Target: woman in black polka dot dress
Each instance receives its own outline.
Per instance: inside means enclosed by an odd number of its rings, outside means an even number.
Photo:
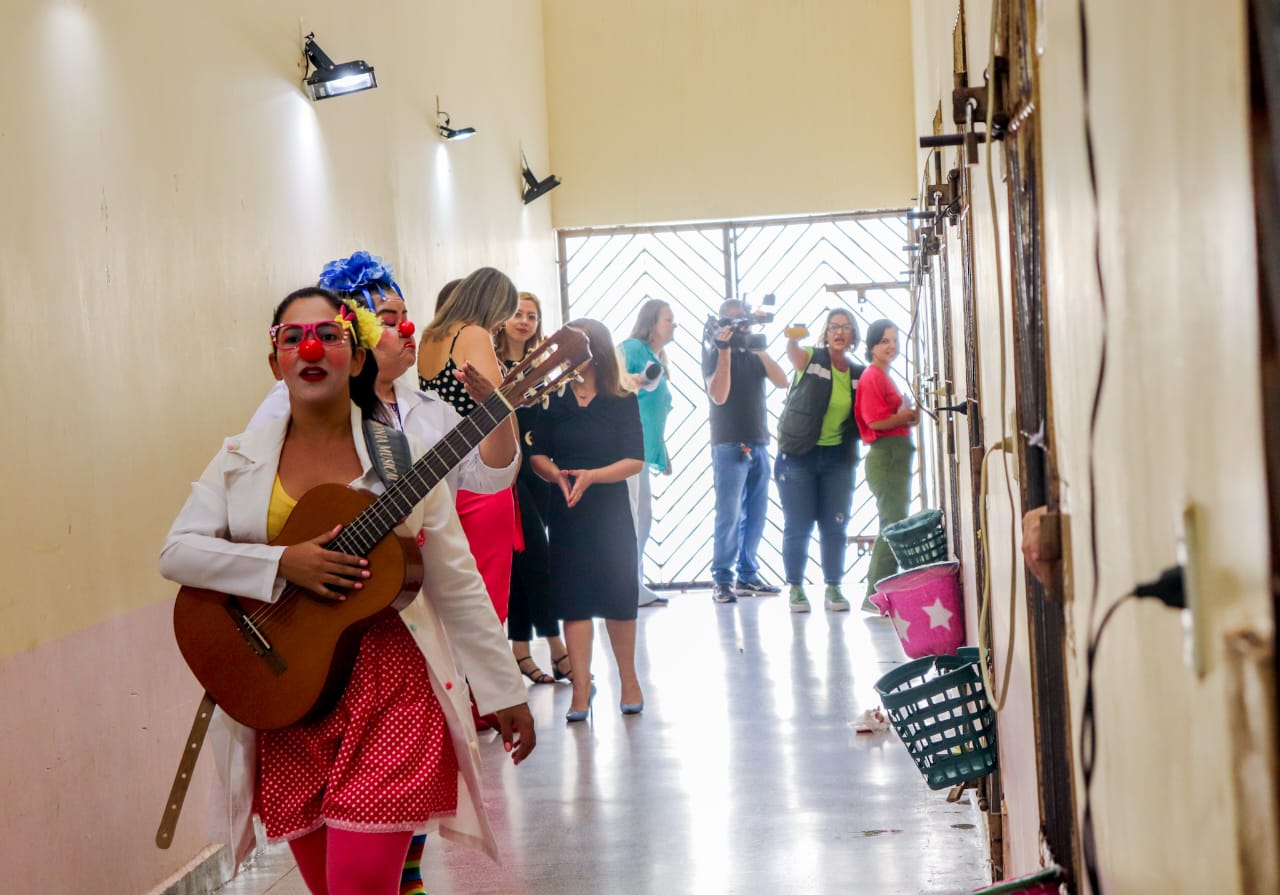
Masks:
[[[513,314],[518,305],[517,291],[508,276],[491,267],[479,268],[456,285],[441,302],[431,323],[425,328],[419,345],[418,370],[422,391],[433,391],[465,417],[477,407],[455,374],[468,363],[496,385],[503,379],[491,335],[495,327]],[[473,555],[499,619],[506,621],[511,575],[511,553],[518,542],[514,500],[510,488],[494,494],[479,494],[461,489],[456,496],[457,511]],[[503,423],[486,438],[501,439],[513,458],[517,449],[518,433],[514,419]]]

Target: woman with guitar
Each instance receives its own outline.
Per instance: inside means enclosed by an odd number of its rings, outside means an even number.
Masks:
[[[413,436],[429,449],[462,420],[451,404],[400,380],[416,361],[415,326],[409,318],[407,306],[391,265],[365,251],[357,251],[349,256],[327,262],[318,279],[318,284],[370,309],[383,325],[380,339],[371,349],[378,371],[374,388],[381,405],[379,420]],[[502,430],[490,433],[445,476],[454,495],[463,489],[480,494],[498,493],[510,487],[521,457]],[[289,412],[289,394],[283,382],[276,383],[250,420],[250,431]],[[413,839],[407,856],[401,895],[421,895],[421,862],[426,837],[420,834]],[[479,403],[492,393],[493,385],[474,367],[467,363],[459,373],[469,396]],[[440,293],[443,299],[460,280],[453,280]]]
[[[495,853],[481,798],[474,727],[466,721],[468,690],[454,660],[464,663],[473,696],[484,710],[497,711],[505,745],[518,765],[534,749],[533,724],[524,689],[444,488],[432,491],[408,511],[399,544],[403,578],[391,582],[403,594],[412,592],[401,613],[385,610],[375,614],[356,640],[350,675],[333,694],[337,704],[327,713],[277,727],[260,723],[256,734],[228,720],[220,758],[221,781],[228,787],[228,832],[238,863],[253,842],[249,812],[257,810],[271,839],[288,839],[302,875],[312,893],[398,893],[402,868],[412,834],[424,826]],[[269,622],[273,610],[289,607],[299,617],[386,588],[387,550],[396,548],[396,538],[377,542],[368,558],[325,548],[344,527],[290,543],[290,530],[306,529],[311,493],[351,485],[378,494],[386,489],[366,447],[362,420],[372,418],[380,406],[373,385],[377,366],[366,349],[380,339],[381,325],[364,311],[353,311],[332,292],[315,286],[292,293],[276,308],[269,365],[288,390],[290,413],[264,427],[229,439],[195,485],[171,530],[160,559],[161,573],[183,585],[240,596],[267,609],[245,616],[254,635]],[[264,641],[256,658],[278,662],[278,672],[291,670],[276,652],[284,640]],[[296,667],[311,658],[280,650]],[[416,442],[410,443],[415,458],[423,452]]]

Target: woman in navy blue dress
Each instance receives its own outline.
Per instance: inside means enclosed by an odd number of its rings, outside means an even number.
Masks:
[[[636,397],[619,387],[619,369],[612,340],[602,323],[582,318],[569,324],[587,333],[593,359],[566,393],[553,399],[535,423],[530,459],[535,472],[552,485],[547,515],[552,593],[558,616],[564,621],[564,636],[573,670],[590,669],[594,618],[604,618],[620,676],[620,709],[627,715],[643,710],[643,697],[634,666],[638,591],[635,529],[626,479],[641,472],[644,460],[643,432]],[[574,674],[572,705],[566,720],[577,721],[586,719],[593,693],[590,673]]]

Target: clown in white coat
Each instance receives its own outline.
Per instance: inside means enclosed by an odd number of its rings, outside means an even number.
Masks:
[[[446,838],[476,847],[496,858],[496,844],[484,811],[479,782],[479,750],[470,716],[469,693],[482,712],[497,712],[503,720],[504,739],[520,760],[533,748],[534,738],[526,691],[469,550],[447,486],[437,486],[411,513],[397,531],[418,539],[424,566],[423,589],[399,617],[424,657],[430,685],[444,713],[458,768],[457,812],[431,823]],[[179,583],[274,602],[284,589],[285,547],[266,545],[268,509],[292,419],[288,413],[246,433],[229,438],[192,488],[192,492],[171,529],[160,557],[161,574]],[[238,864],[253,850],[251,817],[256,773],[255,732],[222,717],[211,734],[221,792],[213,801],[220,839],[230,846]],[[360,410],[347,402],[352,444],[360,471],[348,485],[378,493],[384,489],[365,448]],[[286,374],[285,381],[313,398],[327,389],[336,393],[325,400],[347,400],[337,393],[344,372],[335,365],[329,376],[313,381]],[[411,453],[416,461],[426,449],[410,436]],[[339,351],[333,348],[313,367],[324,368]],[[293,583],[302,583],[291,565]]]

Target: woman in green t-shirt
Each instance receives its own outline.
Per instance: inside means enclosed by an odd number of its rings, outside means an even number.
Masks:
[[[809,541],[815,522],[819,532],[821,562],[825,584],[824,604],[829,611],[847,611],[850,605],[841,592],[845,555],[845,535],[852,497],[857,431],[852,419],[854,392],[863,367],[852,362],[846,353],[857,345],[859,334],[851,312],[840,307],[830,311],[814,348],[802,348],[798,340],[808,333],[801,328],[788,329],[787,353],[796,374],[779,427],[779,453],[774,470],[784,516],[782,552],[792,612],[807,612],[811,609],[803,588]]]

